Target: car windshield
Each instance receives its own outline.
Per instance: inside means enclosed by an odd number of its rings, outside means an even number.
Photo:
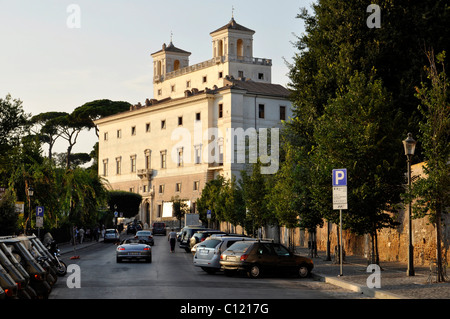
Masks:
[[[206,248],[214,248],[222,241],[215,239],[209,239],[211,240],[206,240],[199,245],[199,247]]]
[[[246,252],[248,248],[252,245],[252,242],[237,242],[235,243],[229,247],[228,251],[239,252]]]
[[[106,230],[107,235],[108,234],[113,233],[115,233],[115,230]]]
[[[133,238],[128,239],[124,240],[123,244],[132,244],[136,243],[136,244],[140,243],[144,243],[141,240]]]
[[[151,234],[151,232],[149,231],[139,231],[135,234],[138,236],[150,236]]]

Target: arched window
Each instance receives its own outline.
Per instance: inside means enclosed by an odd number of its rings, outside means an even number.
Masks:
[[[174,62],[174,66],[173,70],[175,71],[179,69],[180,67],[180,62],[179,60],[175,60]]]
[[[224,41],[220,40],[218,42],[218,56],[223,56],[223,42]]]
[[[237,42],[237,56],[239,57],[243,57],[244,55],[244,46],[243,41],[242,39],[238,39]]]
[[[157,75],[162,75],[162,66],[161,61],[158,61],[157,64]]]

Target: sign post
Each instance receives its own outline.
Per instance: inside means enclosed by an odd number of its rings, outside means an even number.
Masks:
[[[38,229],[38,238],[40,238],[40,228],[44,227],[43,226],[44,212],[44,207],[42,206],[37,206],[36,209],[36,226]]]
[[[333,195],[333,210],[340,210],[340,225],[339,229],[340,229],[339,239],[340,243],[339,242],[340,275],[338,276],[343,276],[343,256],[342,233],[342,209],[348,209],[347,196],[347,169],[334,169],[332,177]]]

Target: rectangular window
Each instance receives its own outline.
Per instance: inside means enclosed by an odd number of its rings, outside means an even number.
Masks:
[[[223,104],[219,104],[218,107],[218,117],[221,118],[223,117]]]
[[[221,78],[223,78],[223,72],[219,72],[219,73],[218,77]]]
[[[103,160],[103,176],[108,176],[108,159],[104,159],[106,160]]]
[[[264,80],[264,73],[258,73],[258,79],[260,80]]]
[[[181,126],[183,125],[183,118],[184,117],[180,116],[178,118],[178,125]]]
[[[134,127],[131,127],[131,134],[132,136],[136,135],[136,126],[132,126]]]
[[[181,183],[176,183],[175,187],[175,191],[177,192],[181,192]]]
[[[160,184],[162,185],[159,185],[159,194],[163,194],[164,192],[164,184]]]
[[[171,88],[171,92],[175,92],[175,85],[172,85]]]
[[[130,164],[131,172],[136,172],[136,155],[134,155],[130,157]]]
[[[160,155],[161,157],[161,168],[166,168],[166,161],[167,151],[165,150],[166,151],[161,151]]]
[[[161,96],[162,94],[162,90],[160,89],[158,89],[158,95]]]
[[[179,148],[177,151],[177,165],[178,167],[182,167],[183,165],[183,148]]]
[[[146,123],[146,133],[152,132],[151,131],[151,127],[150,123]]]
[[[161,120],[161,129],[166,129],[166,120]]]
[[[190,88],[191,86],[191,81],[187,81],[186,84],[186,88]]]
[[[105,132],[104,135],[104,140],[107,141],[108,139],[108,132]]]
[[[196,145],[194,146],[195,150],[195,164],[200,164],[201,162],[201,145]]]
[[[280,106],[280,120],[286,120],[286,107],[284,106]]]
[[[121,138],[122,134],[121,135],[121,130],[119,130],[121,129],[117,130],[117,138]]]
[[[244,71],[238,71],[238,78],[243,78],[244,76]]]
[[[263,104],[259,104],[259,110],[258,112],[259,118],[264,119],[264,115],[265,117],[264,113],[265,105]]]
[[[206,83],[207,81],[207,76],[203,76],[203,80],[202,78],[203,83]]]
[[[200,121],[201,119],[201,113],[199,112],[197,113],[196,114],[196,121]]]
[[[116,174],[119,175],[121,174],[121,157],[117,157],[119,158],[116,158]]]
[[[147,169],[151,169],[151,154],[150,150],[147,150],[145,153],[145,168]]]
[[[194,181],[193,184],[193,189],[194,191],[198,191],[199,189],[199,181]]]

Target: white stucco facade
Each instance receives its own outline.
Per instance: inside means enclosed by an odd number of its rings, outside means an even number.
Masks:
[[[191,53],[177,48],[171,43],[153,54],[154,97],[132,107],[129,111],[100,119],[96,121],[99,129],[99,174],[107,180],[112,188],[139,193],[144,197],[139,218],[148,224],[171,217],[164,215],[164,203],[170,202],[173,195],[188,200],[192,211],[196,210],[195,203],[207,181],[220,174],[228,178],[239,173],[253,158],[248,152],[249,147],[255,149],[253,133],[260,133],[256,141],[265,133],[264,129],[280,128],[282,120],[288,120],[292,115],[292,106],[288,98],[289,92],[282,86],[271,83],[271,60],[253,57],[253,31],[238,24],[232,19],[228,24],[211,33],[213,59],[189,67],[189,57]],[[266,166],[277,170],[278,158],[269,159]],[[240,138],[244,135],[250,136],[250,144],[245,144]],[[271,129],[272,138],[279,132]],[[276,146],[278,139],[270,144]]]

